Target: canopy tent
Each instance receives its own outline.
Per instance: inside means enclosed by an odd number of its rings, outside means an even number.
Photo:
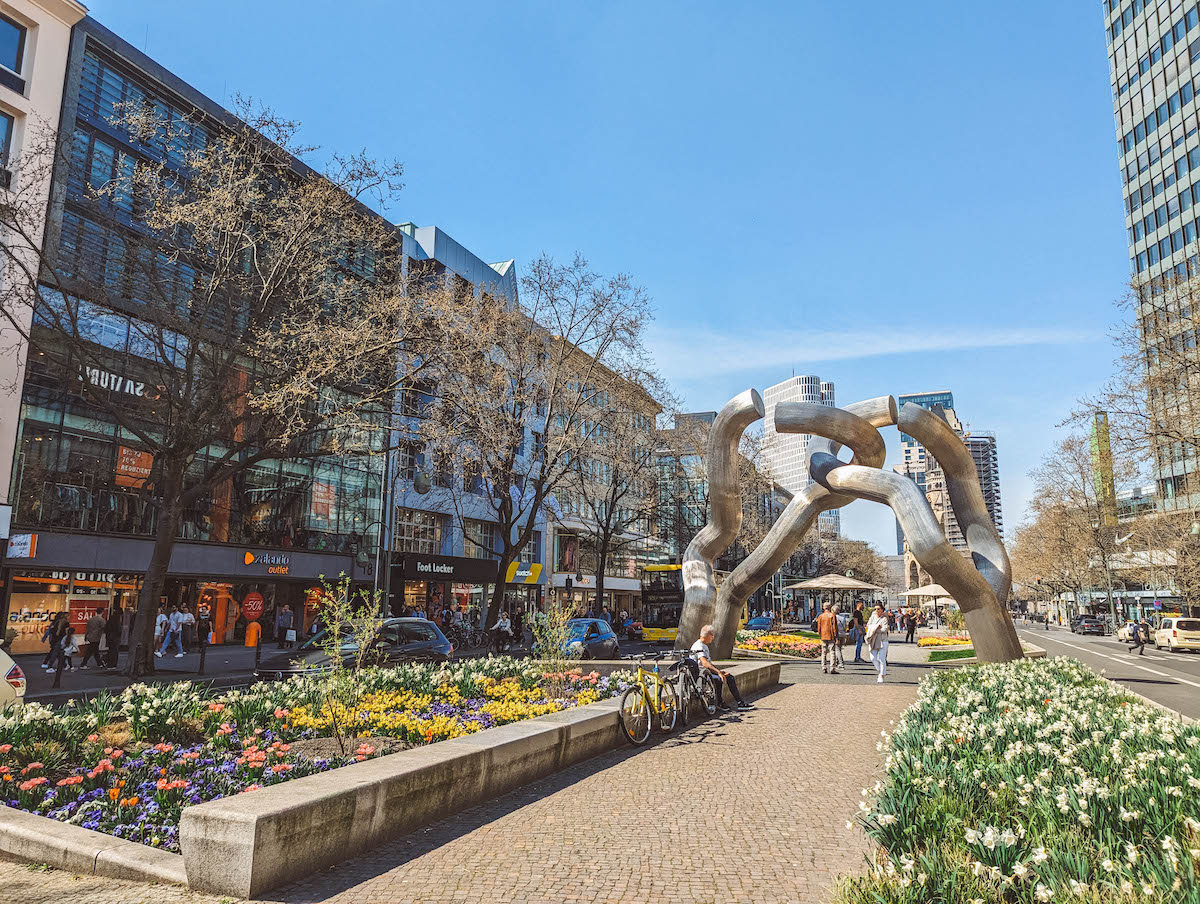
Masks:
[[[953,598],[951,594],[944,589],[940,584],[934,583],[918,587],[904,592],[899,595],[906,597],[922,597],[945,598]]]
[[[838,603],[838,595],[842,594],[842,602],[852,603],[855,596],[865,593],[886,592],[885,588],[840,574],[829,574],[784,586],[786,590],[800,591],[810,597],[820,598],[825,593],[831,594],[833,603]],[[819,601],[812,605],[812,613],[814,617],[819,607]],[[808,600],[804,608],[809,609]]]
[[[862,590],[883,591],[885,588],[842,575],[830,574],[799,582],[791,585],[786,585],[784,589],[801,590]]]

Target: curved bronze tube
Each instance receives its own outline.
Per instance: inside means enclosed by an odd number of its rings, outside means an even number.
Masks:
[[[711,621],[714,615],[716,598],[713,562],[736,538],[742,519],[740,483],[738,476],[739,442],[742,434],[751,423],[765,416],[763,401],[757,390],[750,389],[729,400],[719,413],[709,433],[707,453],[707,471],[709,519],[686,548],[682,564],[684,602],[676,642],[677,648],[686,648],[699,637],[700,628]]]
[[[750,595],[770,578],[796,549],[820,512],[848,505],[855,497],[832,492],[815,482],[791,500],[762,541],[734,570],[718,591],[715,621],[716,637],[712,646],[713,656],[725,658],[731,655],[743,606]],[[810,434],[823,438],[813,444],[813,451],[825,451],[832,456],[843,443],[854,451],[853,462],[873,468],[881,467],[886,457],[885,442],[876,428],[895,424],[897,416],[895,401],[890,395],[851,404],[842,409],[807,403],[779,403],[775,410],[776,432]]]
[[[810,471],[814,479],[834,492],[844,493],[888,505],[893,510],[903,529],[910,549],[917,560],[957,601],[964,615],[978,659],[988,662],[1008,661],[1023,658],[1023,651],[1010,616],[987,580],[961,555],[946,540],[924,495],[912,480],[894,472],[842,463],[827,453],[813,454]]]
[[[1003,543],[990,517],[982,494],[974,461],[962,441],[947,423],[925,408],[908,402],[899,411],[899,428],[919,440],[934,457],[945,473],[948,493],[955,516],[968,544],[975,566],[991,586],[997,599],[1003,604],[1007,602],[1011,587],[1011,566]]]

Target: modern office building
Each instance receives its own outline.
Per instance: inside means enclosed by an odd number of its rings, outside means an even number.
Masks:
[[[72,27],[87,14],[86,8],[74,0],[9,0],[0,7],[0,188],[28,211],[45,213],[49,199],[50,185],[42,156],[52,146],[59,122]],[[16,448],[21,402],[19,388],[23,382],[27,351],[24,341],[33,313],[25,307],[6,306],[16,325],[0,317],[0,508],[11,503],[11,464]],[[44,221],[26,223],[31,247],[23,250],[13,236],[6,237],[14,254],[27,249],[29,264],[34,267],[44,233]],[[0,542],[7,538],[7,517],[0,519]]]
[[[764,452],[775,480],[793,494],[800,494],[813,482],[806,467],[812,436],[805,434],[779,433],[775,431],[775,406],[782,402],[799,402],[835,406],[835,384],[813,375],[794,376],[763,391],[763,399],[766,412],[764,422]],[[819,528],[823,535],[833,537],[840,536],[840,513],[837,509],[819,514]]]
[[[927,457],[925,447],[911,436],[901,432],[901,462],[892,469],[913,480],[924,494],[926,487],[926,477]],[[908,394],[899,395],[897,402],[898,407],[908,403],[912,403],[931,410],[937,407],[948,409],[954,409],[954,401],[952,392],[948,390]],[[897,520],[896,524],[897,554],[904,555],[904,540],[902,528]]]
[[[1163,316],[1176,322],[1190,321],[1192,315],[1171,303],[1171,283],[1197,275],[1197,215],[1200,211],[1200,106],[1195,99],[1200,90],[1200,6],[1191,1],[1101,0],[1107,42],[1116,139],[1132,279],[1144,298],[1138,318]],[[1200,506],[1200,493],[1194,477],[1198,467],[1193,444],[1163,442],[1155,450],[1156,481],[1164,509],[1194,509]],[[1181,328],[1181,334],[1174,339],[1190,350],[1195,345],[1190,329]]]
[[[1002,539],[1004,535],[997,444],[995,434],[989,431],[969,431],[964,435],[963,440],[974,461],[981,489],[989,516]]]

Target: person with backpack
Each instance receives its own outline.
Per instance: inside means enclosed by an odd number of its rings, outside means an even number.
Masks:
[[[1133,655],[1135,647],[1140,655],[1144,655],[1144,649],[1150,638],[1150,627],[1144,618],[1134,625],[1133,636],[1133,641],[1130,647],[1130,654]]]

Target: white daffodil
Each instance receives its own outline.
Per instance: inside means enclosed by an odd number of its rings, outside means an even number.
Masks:
[[[1032,860],[1034,863],[1039,865],[1049,859],[1044,847],[1039,845],[1035,848],[1032,856]]]
[[[1049,901],[1053,898],[1053,893],[1051,889],[1043,884],[1039,883],[1035,889],[1035,898],[1039,901]]]
[[[968,844],[976,844],[979,839],[979,833],[974,829],[969,827],[965,829],[965,839]]]

